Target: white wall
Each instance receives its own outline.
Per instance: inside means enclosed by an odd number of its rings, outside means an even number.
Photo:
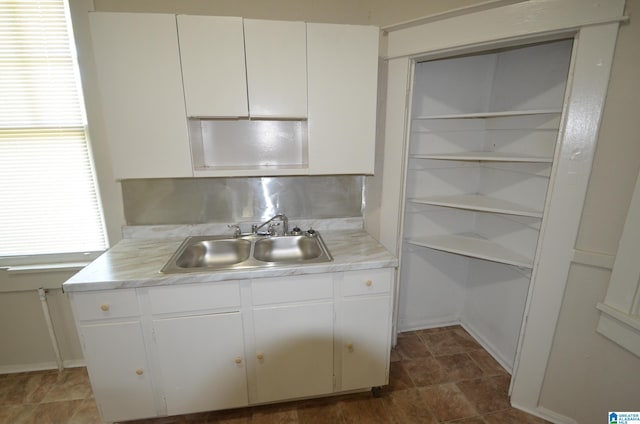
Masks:
[[[598,316],[595,303],[603,301],[611,274],[610,269],[574,263],[570,271],[540,401],[541,406],[574,419],[581,424],[605,422],[608,411],[637,411],[640,407],[638,384],[640,380],[640,359],[596,332]],[[613,256],[617,249],[640,164],[640,121],[637,114],[640,109],[640,80],[637,73],[640,68],[640,22],[634,22],[634,12],[640,14],[640,1],[628,0],[626,13],[632,21],[620,28],[604,114],[586,200],[575,249]]]

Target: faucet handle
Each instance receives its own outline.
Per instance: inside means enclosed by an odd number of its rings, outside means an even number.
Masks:
[[[227,228],[234,229],[234,237],[239,237],[241,234],[241,230],[239,225],[237,224],[229,224]]]

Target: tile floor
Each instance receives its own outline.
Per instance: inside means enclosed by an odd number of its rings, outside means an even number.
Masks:
[[[471,424],[535,424],[547,422],[509,407],[507,393],[510,377],[476,341],[459,326],[454,326],[399,334],[398,346],[392,353],[390,384],[383,388],[381,397],[373,398],[370,392],[334,397],[225,411],[134,421],[128,424],[185,424],[208,423],[243,424],[247,423],[282,424],[308,423],[313,424],[349,424],[356,423],[375,424],[448,423]],[[77,368],[61,371],[48,371],[0,375],[0,424],[101,424],[85,368]]]

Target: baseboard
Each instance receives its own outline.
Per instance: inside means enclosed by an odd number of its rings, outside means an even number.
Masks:
[[[512,407],[513,407],[527,413],[551,422],[555,424],[579,424],[575,419],[562,415],[543,407],[532,408],[534,409],[523,407],[512,402]]]
[[[482,338],[474,328],[468,324],[460,322],[459,326],[460,324],[482,347],[504,368],[511,376],[513,372],[513,364],[511,363],[499,353],[499,352],[492,344],[487,342],[484,338]]]
[[[5,365],[0,366],[0,374],[6,374],[26,372],[30,372],[48,370],[54,370],[58,369],[56,361],[51,361],[49,362],[35,363],[27,364]],[[86,365],[84,359],[78,359],[76,360],[67,360],[63,361],[63,368],[72,368],[83,367]]]
[[[442,327],[456,325],[460,325],[460,321],[457,319],[452,318],[452,319],[445,320],[429,321],[431,320],[423,321],[406,321],[398,322],[398,333]]]

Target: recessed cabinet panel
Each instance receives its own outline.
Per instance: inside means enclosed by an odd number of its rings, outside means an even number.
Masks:
[[[241,315],[237,313],[204,315],[155,320],[153,324],[156,338],[162,385],[169,415],[246,406],[248,401]]]
[[[82,341],[94,395],[104,420],[109,421],[121,421],[156,416],[156,411],[153,398],[152,380],[150,369],[148,365],[141,324],[138,320],[130,322],[84,326],[80,327]]]
[[[251,117],[288,118],[307,118],[307,82],[306,29],[305,22],[261,20],[244,19],[244,26],[248,90],[249,94],[249,113]]]
[[[280,307],[270,307],[253,310],[253,322],[255,334],[256,386],[257,402],[265,402],[331,393],[333,389],[333,303],[319,303]]]
[[[366,387],[382,386],[387,383],[388,358],[389,354],[387,347],[390,336],[390,300],[389,296],[368,298],[352,298],[341,303],[340,337],[341,343],[340,347],[342,366],[341,390],[351,390]]]
[[[242,18],[235,17],[195,16],[177,15],[178,30],[187,115],[191,117],[248,117],[247,89],[245,65],[244,39]]]
[[[89,14],[91,35],[102,110],[115,178],[192,177],[192,170],[177,37],[175,15],[161,14],[93,12]]]
[[[379,28],[370,26],[362,26],[308,23],[307,28],[309,134],[309,173],[314,174],[372,174],[374,169],[376,121]]]

